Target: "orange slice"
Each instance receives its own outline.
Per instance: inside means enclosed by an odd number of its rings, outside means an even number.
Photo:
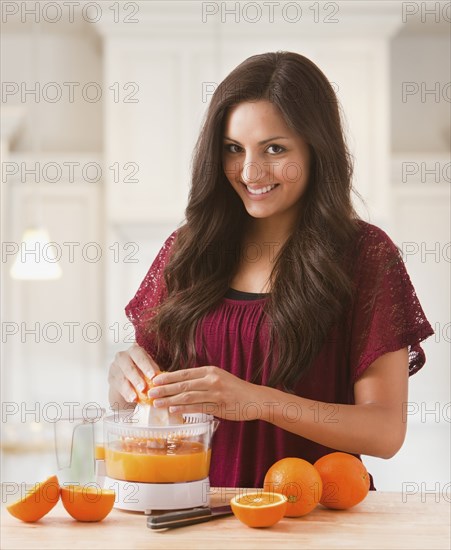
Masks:
[[[84,486],[68,485],[61,487],[61,499],[64,507],[69,514],[76,520],[86,522],[93,522],[102,521],[112,510],[115,500],[115,490],[103,489],[94,486]]]
[[[8,512],[15,517],[25,522],[34,522],[39,520],[49,512],[56,504],[60,497],[60,487],[57,477],[54,475],[42,482],[36,483],[34,487],[22,498],[7,506]]]
[[[271,492],[263,492],[250,493],[243,495],[233,497],[230,502],[231,507],[234,514],[241,522],[251,527],[269,527],[275,524],[281,520],[285,514],[287,505],[287,498],[282,494]]]

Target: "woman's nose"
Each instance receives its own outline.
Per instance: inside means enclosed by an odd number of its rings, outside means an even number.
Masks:
[[[256,184],[265,178],[267,169],[261,161],[255,160],[255,157],[251,159],[246,158],[241,169],[241,178],[244,183],[249,185]]]

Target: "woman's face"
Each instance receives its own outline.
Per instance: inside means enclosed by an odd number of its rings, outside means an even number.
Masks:
[[[299,212],[300,200],[305,191],[309,176],[310,152],[306,141],[287,126],[278,108],[268,101],[262,100],[254,102],[243,102],[231,108],[226,118],[223,142],[223,166],[227,179],[241,198],[249,215],[256,218],[286,219],[290,223],[296,219]]]

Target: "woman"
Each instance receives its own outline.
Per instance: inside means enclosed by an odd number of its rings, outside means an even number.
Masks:
[[[401,448],[406,432],[403,410],[407,401],[408,376],[419,370],[426,360],[420,342],[434,333],[421,308],[397,247],[381,229],[359,219],[351,204],[352,163],[343,136],[337,99],[327,78],[310,60],[296,53],[280,52],[251,56],[232,71],[218,87],[212,99],[195,149],[191,187],[184,225],[170,234],[126,311],[136,330],[136,345],[118,354],[110,368],[110,402],[122,408],[135,401],[135,389],[143,386],[143,374],[152,376],[158,369],[169,371],[156,376],[150,395],[156,397],[155,406],[168,407],[171,412],[208,412],[222,419],[213,444],[210,480],[213,486],[261,487],[266,470],[282,457],[297,456],[312,462],[334,450],[390,458]]]

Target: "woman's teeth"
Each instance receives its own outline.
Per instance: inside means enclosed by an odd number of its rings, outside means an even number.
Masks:
[[[274,188],[275,188],[277,184],[273,184],[275,185],[271,185],[261,188],[257,190],[253,190],[249,187],[246,185],[247,190],[252,194],[258,195],[266,193],[270,191]]]

